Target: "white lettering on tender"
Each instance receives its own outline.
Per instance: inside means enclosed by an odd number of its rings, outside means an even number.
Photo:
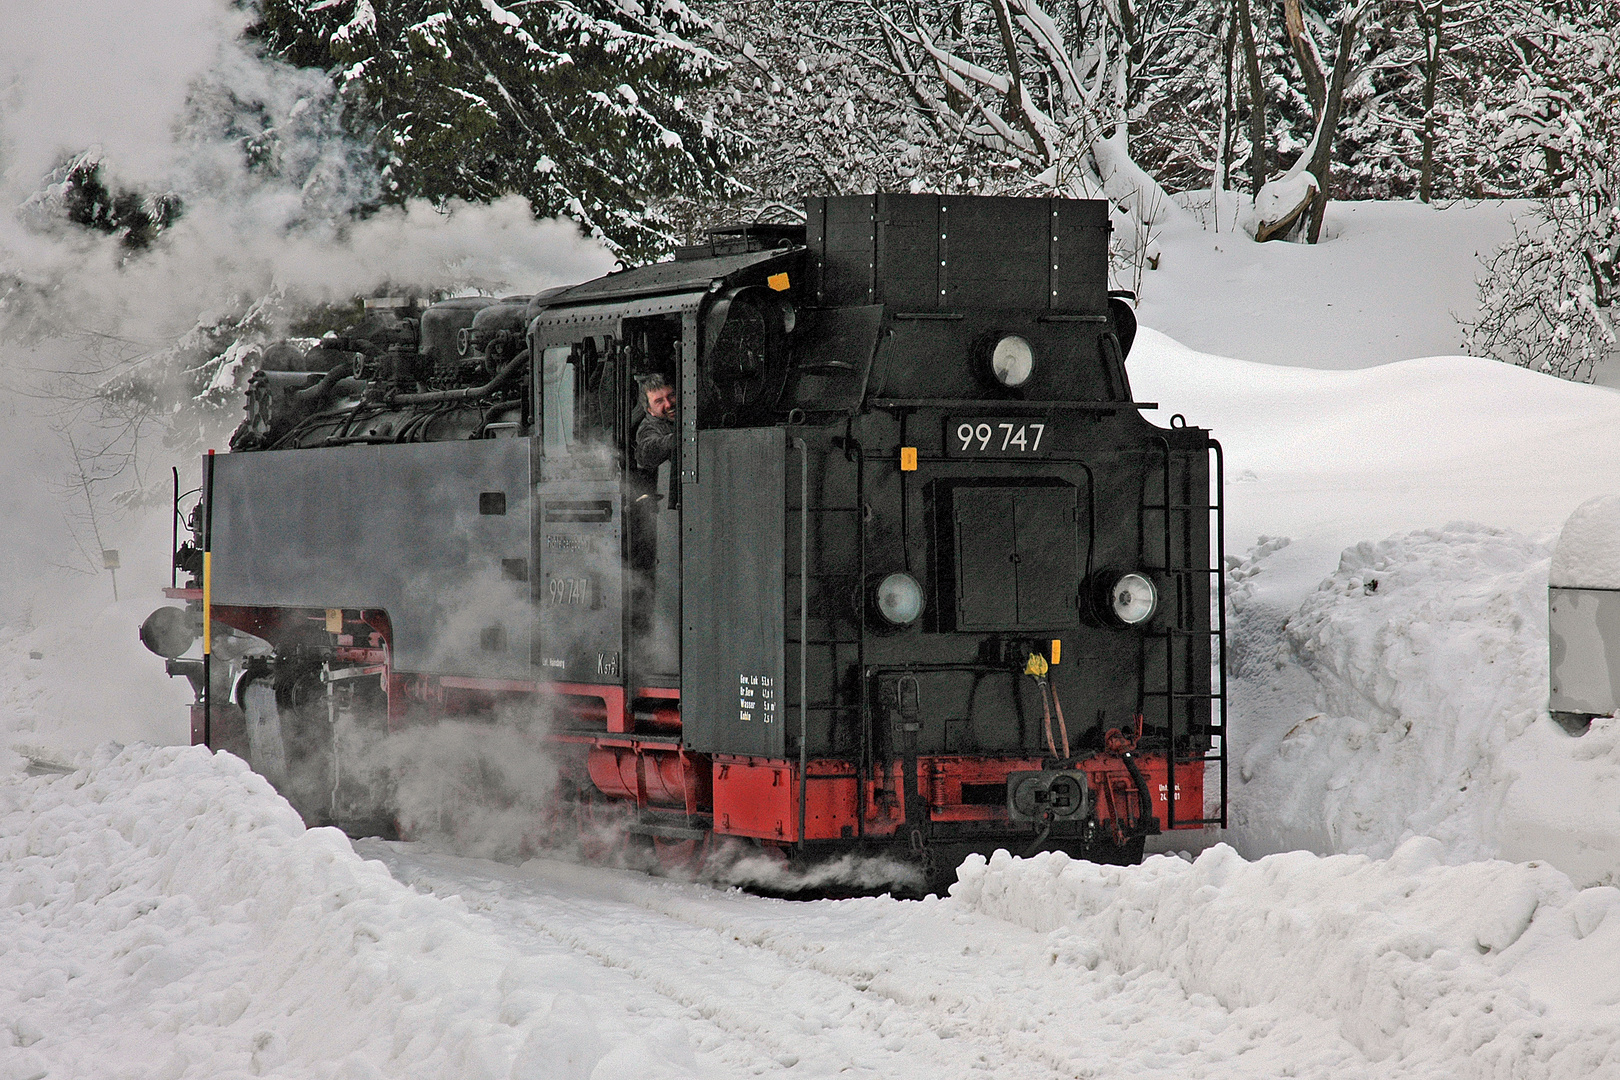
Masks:
[[[776,703],[774,699],[773,679],[768,676],[739,674],[739,719],[743,721],[758,719],[765,723],[772,723],[776,718]]]

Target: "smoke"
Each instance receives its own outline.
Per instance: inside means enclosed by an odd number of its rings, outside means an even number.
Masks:
[[[165,183],[173,174],[174,127],[194,82],[219,65],[247,22],[247,13],[219,0],[172,0],[156,5],[135,0],[81,0],[72,4],[10,0],[0,8],[0,158],[8,192],[28,191],[62,156],[100,145],[128,181],[149,185]]]
[[[183,0],[158,6],[107,0],[71,5],[9,3],[0,13],[0,96],[0,266],[23,282],[24,305],[11,296],[8,322],[24,314],[36,330],[88,328],[152,346],[185,331],[211,306],[280,286],[293,286],[314,298],[340,297],[386,280],[530,291],[595,275],[611,267],[611,257],[567,222],[535,222],[520,198],[440,212],[425,204],[389,208],[358,221],[355,212],[379,200],[377,169],[369,149],[342,130],[333,86],[323,72],[295,69],[256,55],[240,37],[247,16],[226,0]],[[61,195],[61,163],[81,155],[101,163],[109,186],[178,196],[184,212],[149,253],[132,255],[114,238],[58,227],[49,213]]]
[[[383,698],[375,678],[335,683],[335,718],[328,724],[328,700],[319,690],[302,708],[280,709],[280,733],[286,747],[286,771],[277,786],[310,825],[336,823],[358,834],[396,832],[404,838],[459,855],[518,862],[541,853],[567,853],[577,844],[579,831],[564,791],[563,770],[546,737],[552,723],[546,699],[508,702],[483,716],[418,718],[390,733],[383,722]],[[251,762],[262,771],[266,762]]]
[[[570,842],[574,823],[558,819],[559,772],[556,760],[544,746],[529,717],[507,716],[490,723],[445,720],[383,739],[378,762],[389,771],[402,835],[469,856],[516,861]]]
[[[5,495],[0,545],[19,566],[0,583],[0,623],[16,622],[32,600],[75,578],[36,572],[54,561],[71,561],[79,574],[101,576],[99,550],[81,558],[74,534],[131,554],[130,503],[161,501],[170,463],[194,473],[194,447],[220,444],[238,415],[234,404],[203,422],[182,408],[196,388],[184,380],[151,378],[149,388],[111,406],[106,390],[126,377],[190,363],[188,349],[252,321],[254,335],[276,337],[299,311],[318,301],[341,302],[390,282],[455,291],[526,292],[598,276],[614,259],[567,221],[535,222],[522,199],[436,208],[420,202],[374,210],[380,195],[372,149],[340,124],[340,104],[326,74],[269,61],[241,38],[252,12],[231,0],[175,0],[155,5],[126,0],[7,0],[0,4],[0,417],[0,492]],[[108,190],[177,199],[182,213],[144,249],[64,220],[69,166],[94,162]],[[190,424],[178,450],[164,447],[181,418]],[[64,432],[77,436],[77,451],[56,438]],[[60,488],[72,476],[80,490]]]

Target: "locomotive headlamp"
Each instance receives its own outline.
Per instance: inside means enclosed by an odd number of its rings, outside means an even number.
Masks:
[[[924,604],[924,596],[920,584],[910,574],[903,572],[894,572],[883,578],[875,589],[874,601],[880,615],[889,623],[896,626],[903,626],[912,623],[921,615]]]
[[[1109,601],[1113,616],[1126,626],[1140,625],[1151,617],[1157,606],[1157,595],[1155,587],[1147,577],[1137,573],[1128,573],[1117,579],[1110,590]]]
[[[1016,335],[1008,335],[997,341],[991,353],[990,364],[992,372],[998,381],[1008,387],[1021,387],[1031,376],[1034,366],[1033,351],[1028,341]]]

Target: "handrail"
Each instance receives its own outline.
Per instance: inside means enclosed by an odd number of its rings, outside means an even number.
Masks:
[[[1211,437],[1208,442],[1216,457],[1216,505],[1217,550],[1216,569],[1219,662],[1218,671],[1220,726],[1219,774],[1220,778],[1220,828],[1228,828],[1228,754],[1229,750],[1228,709],[1226,584],[1224,533],[1224,454],[1222,445]]]
[[[807,674],[808,620],[808,504],[809,488],[808,447],[802,436],[791,439],[801,458],[799,582],[799,679],[799,797],[797,838],[800,845],[804,845],[807,816],[808,761],[807,703],[808,699]]]
[[[1004,412],[1035,413],[1053,411],[1108,412],[1128,409],[1141,410],[1156,410],[1161,406],[1154,402],[1116,401],[1088,402],[1062,400],[994,399],[907,398],[874,398],[867,403],[874,408],[885,410],[935,408],[989,409]]]

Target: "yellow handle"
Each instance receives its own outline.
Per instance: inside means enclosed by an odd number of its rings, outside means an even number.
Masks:
[[[1049,666],[1045,657],[1037,652],[1031,652],[1024,673],[1039,678],[1043,677],[1047,674]]]

